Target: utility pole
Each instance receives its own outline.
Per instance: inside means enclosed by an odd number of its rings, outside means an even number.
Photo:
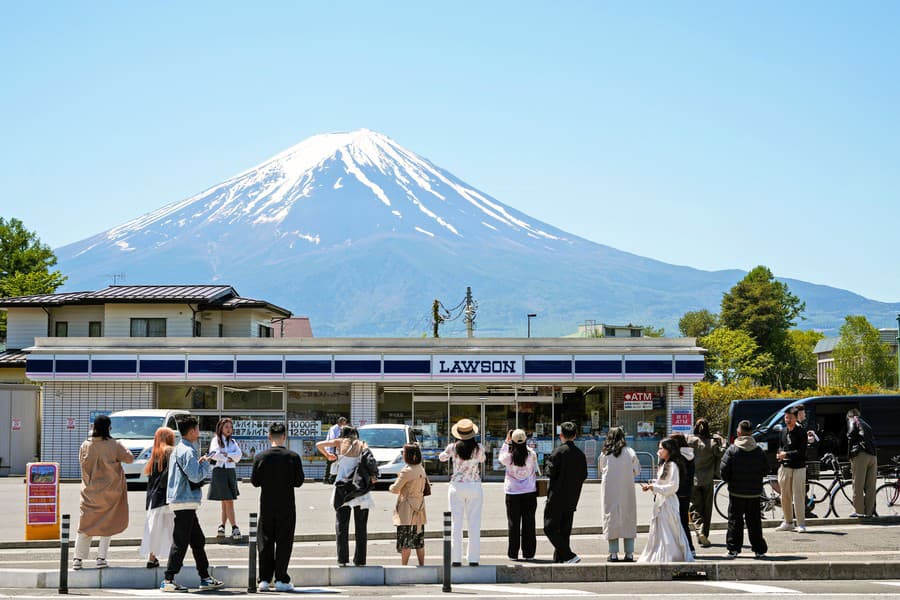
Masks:
[[[433,337],[438,339],[439,335],[439,325],[446,319],[441,315],[440,310],[441,302],[435,298],[432,309],[433,331]]]
[[[472,338],[473,336],[474,323],[476,311],[476,306],[472,296],[471,287],[467,287],[465,303],[465,317],[464,317],[467,333],[467,337]]]

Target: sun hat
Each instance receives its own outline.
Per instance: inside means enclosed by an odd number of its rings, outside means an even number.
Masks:
[[[478,427],[470,419],[464,418],[459,420],[456,424],[452,426],[451,431],[454,438],[461,440],[466,440],[474,438],[478,433]]]
[[[515,429],[512,433],[510,438],[512,442],[521,444],[527,441],[527,435],[525,431],[521,429]]]

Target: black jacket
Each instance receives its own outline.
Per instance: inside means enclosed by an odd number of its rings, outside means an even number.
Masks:
[[[146,509],[148,510],[162,506],[167,505],[168,466],[171,450],[164,455],[163,465],[164,466],[162,471],[157,470],[157,465],[154,463],[148,478],[146,493]]]
[[[254,487],[261,488],[260,497],[261,514],[270,511],[295,510],[294,488],[302,486],[305,480],[305,476],[300,456],[295,452],[284,447],[280,446],[270,448],[256,455],[254,459],[251,475],[251,482]]]
[[[549,463],[546,468],[549,478],[549,487],[545,511],[558,512],[575,511],[579,500],[583,483],[587,477],[587,466],[585,454],[572,441],[568,441],[555,449],[549,457]]]
[[[847,433],[848,441],[848,451],[851,458],[856,456],[861,452],[875,456],[877,447],[872,429],[867,422],[858,417],[851,420]]]
[[[785,459],[781,461],[784,466],[791,468],[804,468],[806,464],[807,445],[808,443],[806,430],[798,422],[792,431],[785,425],[781,433],[781,437],[779,449],[784,451],[787,455]]]
[[[769,474],[768,461],[764,452],[751,436],[740,436],[726,451],[721,462],[721,476],[728,486],[729,494],[737,497],[754,498],[761,496],[763,489],[763,478]]]

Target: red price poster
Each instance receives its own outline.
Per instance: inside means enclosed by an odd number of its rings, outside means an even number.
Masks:
[[[55,463],[33,463],[28,466],[26,498],[26,525],[45,525],[57,523],[58,505],[59,466]]]
[[[674,432],[691,433],[693,422],[693,413],[689,410],[681,409],[683,410],[673,410],[671,416],[671,421],[672,431]]]

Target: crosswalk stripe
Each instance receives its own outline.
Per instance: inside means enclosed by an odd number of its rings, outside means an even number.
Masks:
[[[721,581],[717,582],[701,581],[685,581],[685,583],[692,585],[700,585],[750,593],[769,594],[802,594],[803,592],[786,588],[759,584],[755,584],[740,582],[727,582]]]
[[[514,595],[556,596],[596,596],[597,594],[583,590],[554,588],[543,588],[528,586],[509,586],[489,584],[454,584],[455,589],[480,591]]]

